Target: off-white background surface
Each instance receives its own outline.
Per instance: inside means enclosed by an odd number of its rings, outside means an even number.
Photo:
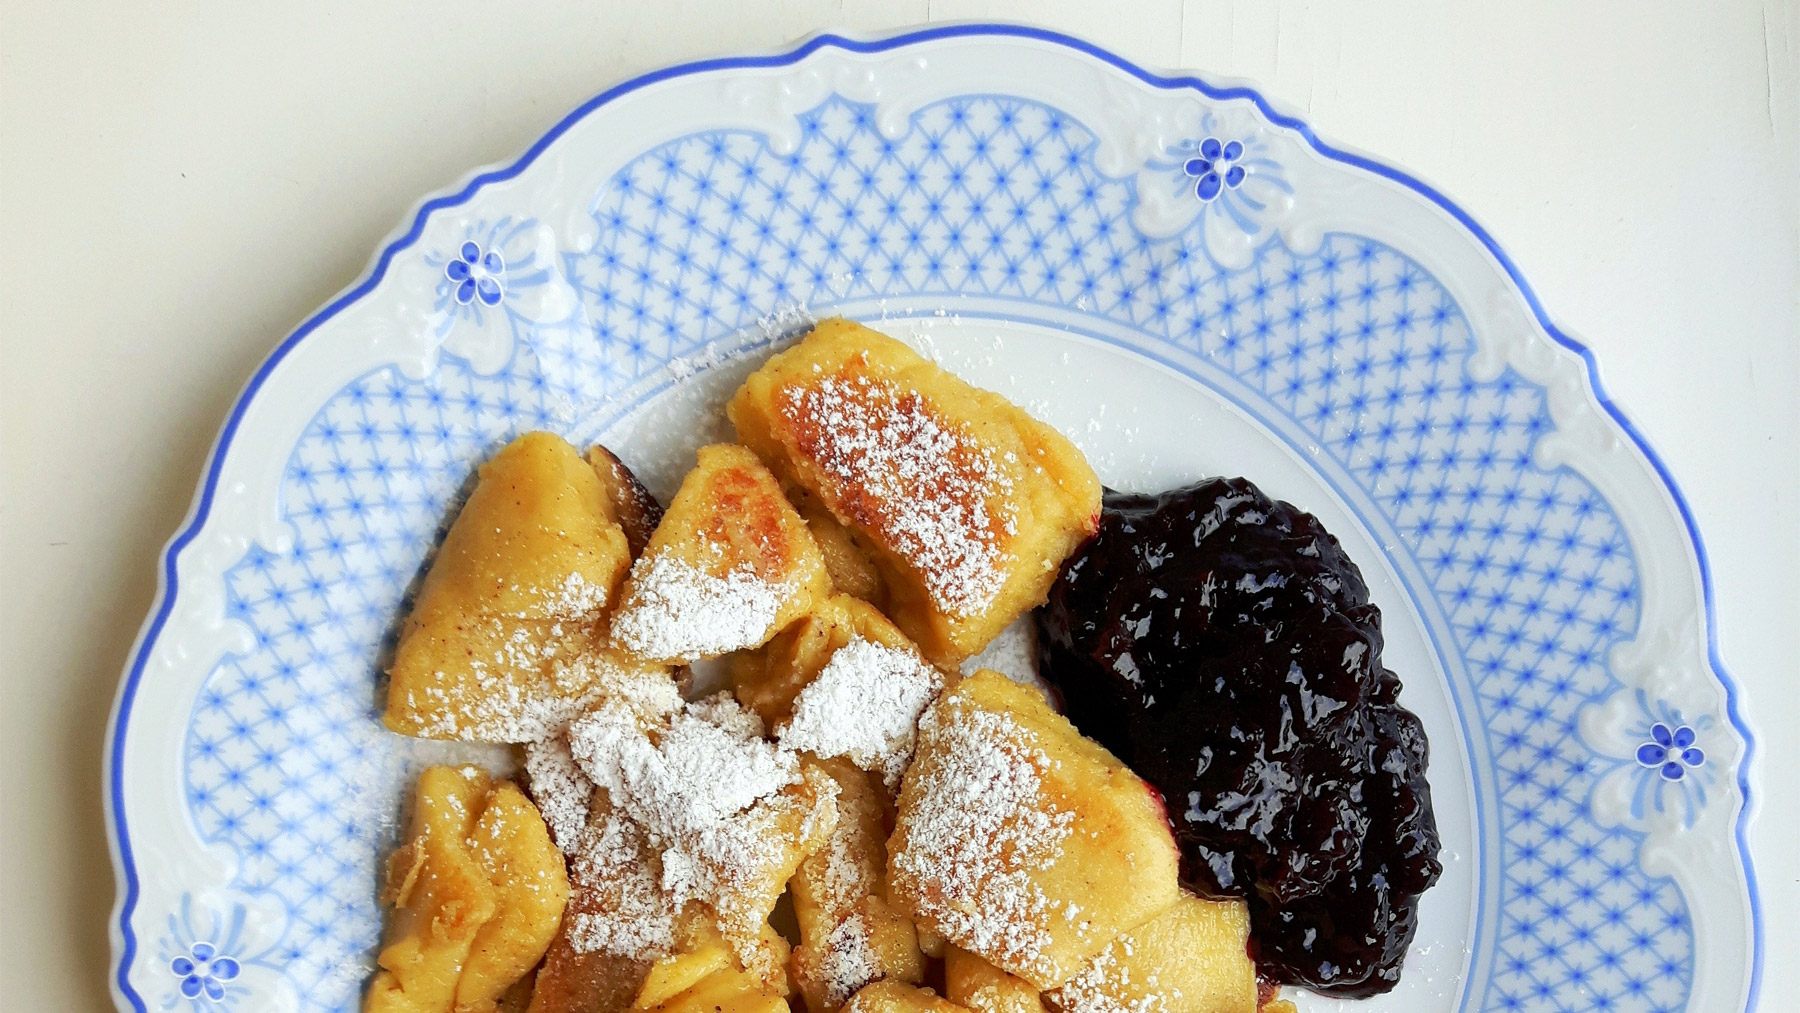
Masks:
[[[1142,64],[1251,79],[1329,138],[1397,162],[1436,184],[1485,223],[1518,262],[1556,319],[1596,349],[1607,387],[1661,451],[1697,512],[1714,566],[1723,653],[1759,731],[1760,815],[1754,835],[1769,936],[1763,1010],[1800,1009],[1800,564],[1800,1],[1539,3],[960,2],[933,0],[625,3],[585,0],[294,3],[269,0],[0,0],[0,707],[0,1008],[105,1009],[106,921],[114,889],[100,812],[101,738],[119,670],[154,593],[156,552],[183,516],[210,441],[240,385],[282,334],[351,279],[412,202],[476,165],[513,156],[582,99],[626,76],[689,58],[777,48],[818,29],[883,30],[935,19],[1024,19],[1084,36]]]

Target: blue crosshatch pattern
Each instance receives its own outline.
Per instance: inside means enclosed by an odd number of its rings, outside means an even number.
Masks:
[[[1484,801],[1502,830],[1499,942],[1480,1010],[1681,1010],[1691,976],[1692,927],[1674,885],[1638,869],[1636,834],[1597,826],[1586,804],[1608,764],[1573,735],[1576,708],[1617,685],[1604,668],[1608,648],[1634,632],[1639,602],[1635,563],[1613,511],[1578,474],[1535,466],[1530,449],[1551,428],[1540,388],[1510,373],[1478,383],[1465,370],[1472,343],[1464,316],[1436,281],[1396,250],[1343,234],[1302,255],[1271,241],[1245,270],[1223,271],[1205,253],[1197,226],[1169,240],[1148,239],[1131,226],[1132,184],[1098,172],[1088,130],[1057,110],[1007,97],[969,96],[921,109],[904,137],[884,139],[867,107],[834,98],[802,117],[802,145],[784,156],[750,133],[703,133],[645,152],[595,195],[596,245],[563,253],[562,271],[581,297],[576,318],[535,323],[504,317],[519,345],[509,366],[485,376],[451,355],[420,381],[383,369],[348,385],[319,412],[290,456],[280,500],[295,541],[280,553],[258,546],[228,572],[229,614],[254,632],[253,649],[222,661],[197,699],[186,747],[189,805],[202,834],[239,855],[235,888],[279,902],[289,921],[275,954],[309,1010],[352,1009],[361,983],[338,966],[369,959],[379,930],[373,870],[391,831],[391,741],[374,720],[377,657],[405,592],[473,466],[505,438],[530,428],[573,429],[577,411],[780,309],[886,296],[996,298],[1083,311],[1204,358],[1262,394],[1257,411],[1296,422],[1366,490],[1430,582],[1474,681],[1473,717],[1495,759],[1499,798]]]

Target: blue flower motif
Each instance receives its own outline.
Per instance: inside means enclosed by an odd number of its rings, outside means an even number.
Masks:
[[[249,970],[253,968],[269,969],[272,949],[254,952],[246,933],[247,909],[241,904],[233,904],[224,915],[197,901],[191,893],[183,895],[179,910],[168,915],[168,932],[161,941],[160,956],[174,983],[161,1007],[166,1010],[184,1008],[193,1013],[229,1013],[257,1000]]]
[[[458,257],[449,260],[444,267],[445,277],[455,286],[453,295],[458,304],[467,305],[477,298],[488,307],[497,306],[504,297],[505,262],[499,251],[495,249],[485,250],[473,240],[467,240],[461,245]]]
[[[1692,728],[1684,724],[1671,728],[1669,724],[1658,720],[1650,728],[1651,740],[1640,745],[1635,753],[1638,764],[1646,768],[1656,768],[1665,781],[1681,781],[1689,769],[1701,767],[1705,761],[1705,753],[1694,745],[1697,735]]]
[[[241,973],[241,966],[235,958],[220,953],[210,941],[196,941],[189,948],[187,953],[175,956],[170,962],[170,971],[180,979],[179,990],[182,996],[193,1000],[203,995],[216,1002],[224,999],[227,990],[225,983],[234,979]]]
[[[1581,735],[1596,752],[1617,762],[1595,787],[1592,803],[1606,825],[1626,824],[1642,831],[1693,825],[1729,764],[1719,764],[1718,749],[1730,750],[1730,742],[1710,735],[1717,718],[1703,711],[1686,710],[1639,688],[1620,691],[1586,706],[1579,719]],[[1700,739],[1708,736],[1712,757],[1698,745]]]
[[[582,325],[580,303],[573,288],[555,269],[555,235],[535,219],[508,217],[467,222],[441,253],[428,251],[422,259],[429,272],[419,279],[432,287],[426,322],[431,336],[440,344],[430,352],[433,362],[438,348],[473,365],[485,376],[504,368],[521,341],[541,346],[543,342],[577,334],[592,340]]]
[[[1182,167],[1186,175],[1197,178],[1194,188],[1196,196],[1203,202],[1209,202],[1217,198],[1225,188],[1237,189],[1247,177],[1246,167],[1238,163],[1244,154],[1244,145],[1236,140],[1222,143],[1219,139],[1210,136],[1201,141],[1198,156],[1187,159]]]
[[[1133,212],[1134,222],[1149,235],[1173,237],[1198,226],[1192,238],[1224,269],[1244,269],[1255,261],[1257,252],[1282,225],[1293,208],[1294,185],[1289,182],[1269,138],[1248,124],[1228,122],[1210,112],[1203,115],[1192,135],[1168,144],[1160,156],[1146,159],[1137,176],[1138,203]]]

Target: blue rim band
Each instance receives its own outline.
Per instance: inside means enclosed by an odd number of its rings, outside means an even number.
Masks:
[[[509,165],[476,175],[457,192],[421,204],[406,232],[384,247],[366,276],[299,325],[262,362],[237,398],[212,448],[192,516],[163,551],[159,595],[127,667],[108,732],[105,797],[123,888],[116,922],[122,941],[114,974],[116,989],[140,1013],[149,1009],[127,979],[138,948],[130,922],[139,896],[139,881],[124,815],[122,766],[124,737],[144,666],[171,612],[178,591],[177,558],[208,520],[223,460],[249,404],[278,365],[302,339],[378,286],[395,256],[415,243],[433,212],[465,203],[484,186],[517,177],[549,146],[589,113],[624,95],[667,79],[736,68],[766,68],[793,65],[826,46],[856,53],[878,53],[936,39],[983,36],[1021,38],[1056,44],[1086,54],[1153,86],[1166,89],[1192,89],[1214,100],[1247,99],[1269,123],[1294,131],[1318,154],[1398,183],[1428,199],[1468,230],[1500,265],[1527,302],[1538,325],[1559,344],[1581,357],[1589,386],[1606,414],[1627,434],[1669,491],[1693,546],[1699,566],[1709,664],[1725,690],[1727,716],[1745,744],[1735,777],[1743,799],[1734,833],[1751,905],[1752,958],[1746,1010],[1756,1008],[1763,962],[1763,916],[1746,834],[1753,811],[1750,773],[1756,742],[1740,711],[1740,690],[1719,656],[1711,566],[1693,512],[1663,461],[1604,390],[1592,350],[1557,328],[1513,261],[1470,215],[1437,190],[1413,176],[1375,160],[1325,143],[1301,119],[1276,112],[1259,92],[1245,86],[1215,87],[1192,75],[1170,76],[1153,73],[1099,47],[1057,32],[1023,26],[973,23],[917,29],[868,42],[822,33],[781,54],[693,61],[646,73],[601,92],[566,115]]]

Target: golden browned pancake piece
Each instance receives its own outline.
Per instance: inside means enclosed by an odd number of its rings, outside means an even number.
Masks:
[[[725,663],[735,696],[742,704],[758,714],[768,728],[777,728],[791,717],[795,697],[822,671],[835,653],[858,638],[899,650],[916,652],[915,646],[884,616],[870,604],[845,594],[834,594],[818,603],[812,612],[786,627],[780,634],[758,650],[733,653]]]
[[[486,1013],[539,963],[558,928],[570,890],[562,856],[553,845],[538,811],[509,781],[496,786],[479,768],[438,766],[426,769],[418,778],[409,837],[390,857],[382,902],[394,908],[377,961],[379,970],[366,991],[365,1013]]]
[[[599,672],[586,658],[599,642],[602,622],[630,562],[625,535],[608,514],[601,485],[592,468],[564,441],[549,433],[529,433],[513,441],[481,467],[476,486],[448,532],[423,581],[396,648],[383,720],[390,730],[417,737],[522,743],[553,734],[587,699]]]
[[[979,1013],[1045,1013],[1045,1006],[1035,985],[999,969],[973,953],[951,945],[944,956],[945,992],[949,1000]]]
[[[844,1008],[847,1013],[968,1013],[964,1008],[940,997],[929,990],[891,980],[881,980],[861,989]]]
[[[1115,937],[1164,911],[1179,899],[1177,851],[1167,816],[1157,792],[1049,707],[1041,692],[984,669],[947,691],[921,721],[917,755],[905,775],[894,833],[889,842],[890,897],[917,921],[996,967],[1043,989],[1056,987],[1075,975]]]
[[[838,784],[837,824],[825,846],[802,863],[788,884],[802,943],[793,951],[793,973],[809,1013],[835,1013],[858,991],[874,980],[891,979],[916,984],[924,981],[926,966],[911,919],[888,904],[886,885],[886,836],[892,808],[879,779],[842,758],[823,761],[820,766]]]
[[[1208,900],[1184,893],[1171,908],[1117,938],[1069,981],[1043,996],[1049,1006],[1060,1011],[1164,1009],[1212,1013],[1253,1013],[1257,1008],[1258,987],[1255,967],[1248,954],[1249,914],[1241,899]]]
[[[879,609],[887,607],[887,591],[872,557],[873,551],[860,534],[837,519],[823,501],[806,489],[790,483],[783,488],[805,521],[824,558],[834,591],[857,598]]]
[[[539,812],[516,785],[504,781],[489,793],[484,811],[467,839],[469,850],[495,887],[495,913],[476,935],[456,989],[457,1013],[481,1013],[497,1006],[504,994],[536,967],[558,930],[571,890],[562,853],[557,849]]]
[[[816,495],[837,519],[867,540],[889,597],[888,613],[933,660],[953,664],[979,651],[1005,626],[1043,600],[1062,560],[1093,531],[1099,508],[1100,482],[1070,441],[997,395],[976,389],[891,339],[841,318],[820,323],[800,344],[776,356],[749,378],[728,407],[741,439],[782,478]]]
[[[737,445],[716,445],[700,448],[697,466],[686,478],[633,568],[611,627],[615,643],[647,660],[683,663],[759,646],[830,592],[824,561],[806,526],[773,477],[752,452]]]

